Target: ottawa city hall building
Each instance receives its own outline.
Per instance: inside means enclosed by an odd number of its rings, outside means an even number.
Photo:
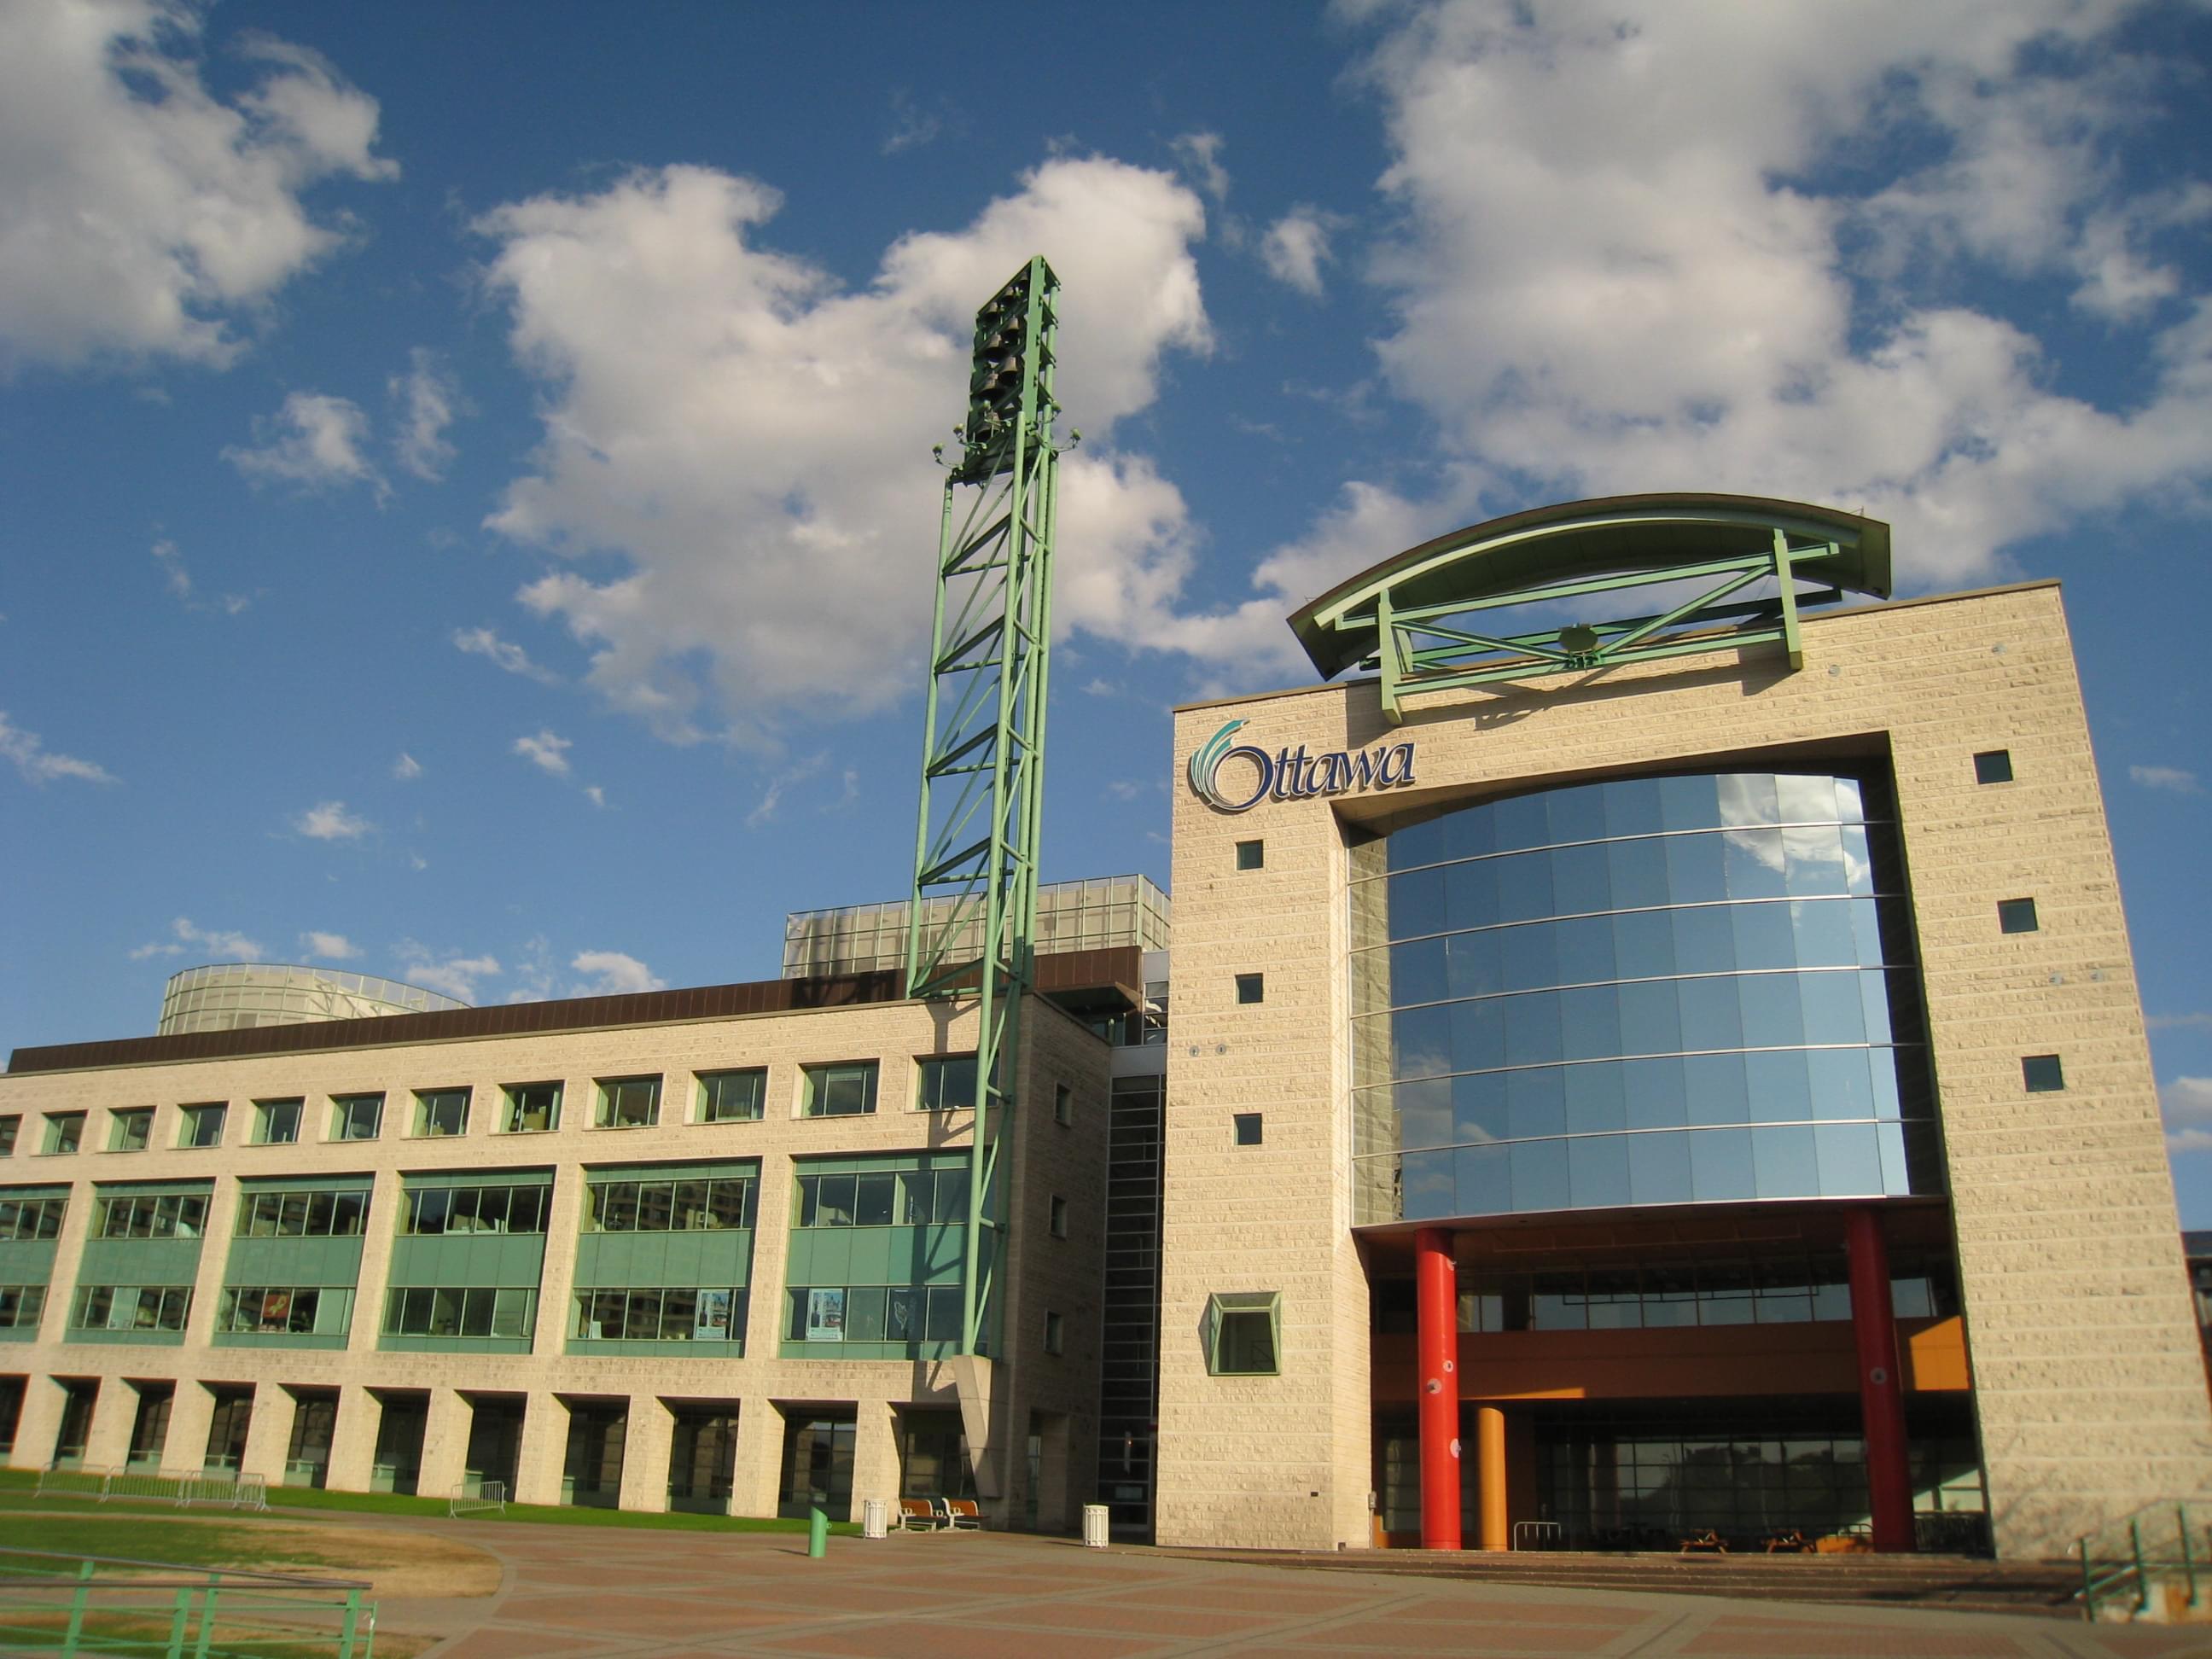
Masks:
[[[959,1354],[974,1095],[974,1009],[902,996],[903,904],[794,915],[777,981],[489,1009],[293,969],[182,975],[157,1036],[15,1050],[0,1095],[0,1427],[15,1467],[234,1468],[276,1481],[447,1496],[501,1480],[519,1501],[854,1516],[867,1498],[975,1495],[994,1525],[1065,1529],[1097,1501],[1122,1534],[1181,1547],[1676,1548],[1686,1537],[1861,1533],[1875,1546],[2046,1556],[2112,1518],[2212,1486],[2212,1413],[2113,860],[2058,588],[2048,583],[1893,601],[1888,526],[1858,515],[1763,498],[1673,494],[1577,502],[1492,520],[1382,560],[1291,618],[1320,681],[1176,712],[1172,902],[1139,877],[1048,888],[984,1243],[985,1352]]]

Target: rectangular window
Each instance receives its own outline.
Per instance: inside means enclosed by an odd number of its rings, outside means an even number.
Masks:
[[[43,1152],[47,1155],[70,1155],[79,1152],[86,1117],[82,1111],[46,1114]]]
[[[763,1117],[766,1073],[764,1068],[696,1073],[700,1087],[700,1122],[757,1121]]]
[[[506,1112],[504,1132],[508,1133],[545,1133],[558,1128],[562,1089],[558,1082],[504,1085]]]
[[[303,1103],[300,1099],[256,1101],[253,1145],[286,1145],[297,1143]]]
[[[572,1334],[578,1340],[742,1341],[746,1291],[743,1287],[684,1287],[578,1290],[574,1297],[575,1320]]]
[[[1067,1200],[1062,1196],[1055,1194],[1049,1199],[1049,1231],[1054,1237],[1065,1239],[1068,1235],[1068,1212]]]
[[[147,1150],[149,1146],[155,1114],[153,1108],[114,1110],[112,1114],[109,1150],[115,1152],[137,1152]]]
[[[228,1334],[313,1334],[325,1298],[349,1304],[351,1291],[342,1288],[274,1286],[228,1286],[224,1291],[216,1319],[216,1330]],[[349,1313],[349,1306],[333,1307],[332,1326],[340,1330],[350,1320],[338,1316]]]
[[[919,1085],[917,1103],[921,1109],[934,1111],[975,1109],[977,1083],[976,1056],[971,1055],[924,1058],[919,1063]]]
[[[0,1157],[12,1156],[15,1151],[21,1122],[20,1115],[7,1115],[0,1117]]]
[[[2014,779],[2009,751],[2004,749],[1976,753],[1972,757],[1977,783],[1985,785],[2009,782]]]
[[[586,1188],[586,1229],[606,1232],[721,1231],[751,1227],[755,1220],[755,1183],[749,1176],[594,1182]]]
[[[387,1336],[528,1338],[533,1328],[535,1289],[508,1287],[394,1287],[388,1291],[382,1334]]]
[[[2030,1092],[2063,1091],[2065,1087],[2061,1057],[2056,1054],[2024,1056],[2021,1063],[2025,1089]]]
[[[380,1094],[332,1097],[333,1116],[331,1139],[337,1141],[373,1140],[379,1138],[385,1097]]]
[[[1234,1144],[1241,1146],[1261,1145],[1263,1141],[1263,1114],[1256,1113],[1237,1113],[1232,1116]]]
[[[402,1231],[412,1236],[488,1233],[536,1234],[544,1232],[550,1206],[550,1188],[533,1185],[413,1188],[406,1194]]]
[[[811,1117],[872,1115],[876,1105],[877,1062],[869,1060],[810,1066],[803,1069],[802,1115]]]
[[[1279,1373],[1279,1293],[1272,1291],[1217,1293],[1209,1297],[1206,1322],[1208,1371],[1216,1376],[1273,1375]]]
[[[138,1239],[196,1238],[204,1236],[209,1199],[204,1193],[108,1196],[97,1200],[90,1235],[103,1239]]]
[[[367,1189],[349,1192],[269,1190],[257,1188],[241,1191],[235,1227],[237,1236],[258,1237],[357,1236],[363,1231],[369,1194]]]
[[[2001,932],[2006,934],[2015,934],[2039,931],[2039,927],[2035,902],[2031,896],[1998,902],[1997,908]]]
[[[0,1200],[0,1243],[49,1240],[58,1237],[66,1206],[66,1198]]]
[[[459,1137],[466,1134],[471,1091],[467,1088],[416,1092],[416,1136],[422,1138]]]
[[[1260,973],[1238,974],[1235,977],[1236,1001],[1240,1005],[1261,1004],[1264,1000],[1264,975]]]
[[[1055,1122],[1062,1126],[1072,1126],[1073,1113],[1072,1087],[1065,1083],[1054,1084],[1054,1115]]]
[[[599,1079],[598,1127],[604,1128],[629,1128],[653,1127],[658,1121],[661,1078],[658,1076]]]
[[[1058,1311],[1047,1310],[1044,1320],[1043,1343],[1045,1353],[1055,1356],[1060,1355],[1064,1349],[1064,1319]]]
[[[1236,867],[1238,871],[1257,870],[1265,867],[1264,840],[1254,839],[1237,842],[1235,845]]]
[[[204,1148],[217,1146],[222,1143],[228,1107],[221,1103],[185,1105],[180,1109],[179,1146],[185,1148]]]
[[[41,1285],[0,1285],[0,1328],[36,1328],[42,1316],[46,1288]]]
[[[78,1289],[70,1322],[73,1329],[119,1331],[141,1330],[183,1331],[187,1321],[191,1294],[191,1286],[125,1286],[86,1285]]]

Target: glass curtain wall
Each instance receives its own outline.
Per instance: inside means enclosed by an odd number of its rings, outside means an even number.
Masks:
[[[1734,773],[1622,781],[1527,795],[1449,811],[1354,849],[1352,892],[1358,1218],[1363,1224],[1570,1209],[1783,1198],[1876,1196],[1942,1191],[1917,982],[1893,817],[1880,781],[1819,774]]]

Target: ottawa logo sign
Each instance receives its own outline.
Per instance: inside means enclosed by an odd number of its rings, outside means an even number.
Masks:
[[[1289,800],[1413,783],[1414,744],[1411,742],[1379,745],[1364,752],[1336,751],[1310,757],[1304,745],[1270,753],[1250,744],[1232,744],[1231,738],[1247,722],[1239,719],[1224,724],[1188,759],[1188,777],[1194,793],[1217,811],[1240,814],[1266,799]],[[1255,775],[1249,793],[1238,799],[1224,793],[1219,786],[1221,770],[1228,762],[1249,761]]]

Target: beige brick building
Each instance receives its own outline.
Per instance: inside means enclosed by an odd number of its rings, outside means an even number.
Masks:
[[[1163,1541],[1328,1549],[1421,1535],[1414,1267],[1425,1225],[1458,1280],[1444,1384],[1470,1544],[1676,1547],[1681,1537],[1862,1529],[1881,1501],[1861,1416],[1887,1389],[1905,1421],[1897,1461],[1920,1544],[2050,1555],[2105,1520],[2212,1483],[2212,1429],[2142,1020],[2080,689],[2055,584],[1817,612],[1747,645],[1723,628],[1668,657],[1584,667],[1540,659],[1593,651],[1602,629],[1517,636],[1523,672],[1432,690],[1410,653],[1396,689],[1370,678],[1178,709],[1176,756],[1199,757],[1174,806],[1175,988],[1164,1229],[1158,1535]],[[1796,562],[1881,556],[1839,585],[1886,592],[1887,528],[1790,505],[1681,496],[1583,504],[1459,533],[1354,578],[1297,619],[1368,619],[1347,655],[1403,648],[1374,599],[1435,603],[1455,557],[1521,560],[1509,583],[1682,562],[1686,523],[1722,547],[1790,542]],[[1889,1283],[1888,1363],[1856,1353],[1852,1252]],[[1492,591],[1464,566],[1455,603]]]

